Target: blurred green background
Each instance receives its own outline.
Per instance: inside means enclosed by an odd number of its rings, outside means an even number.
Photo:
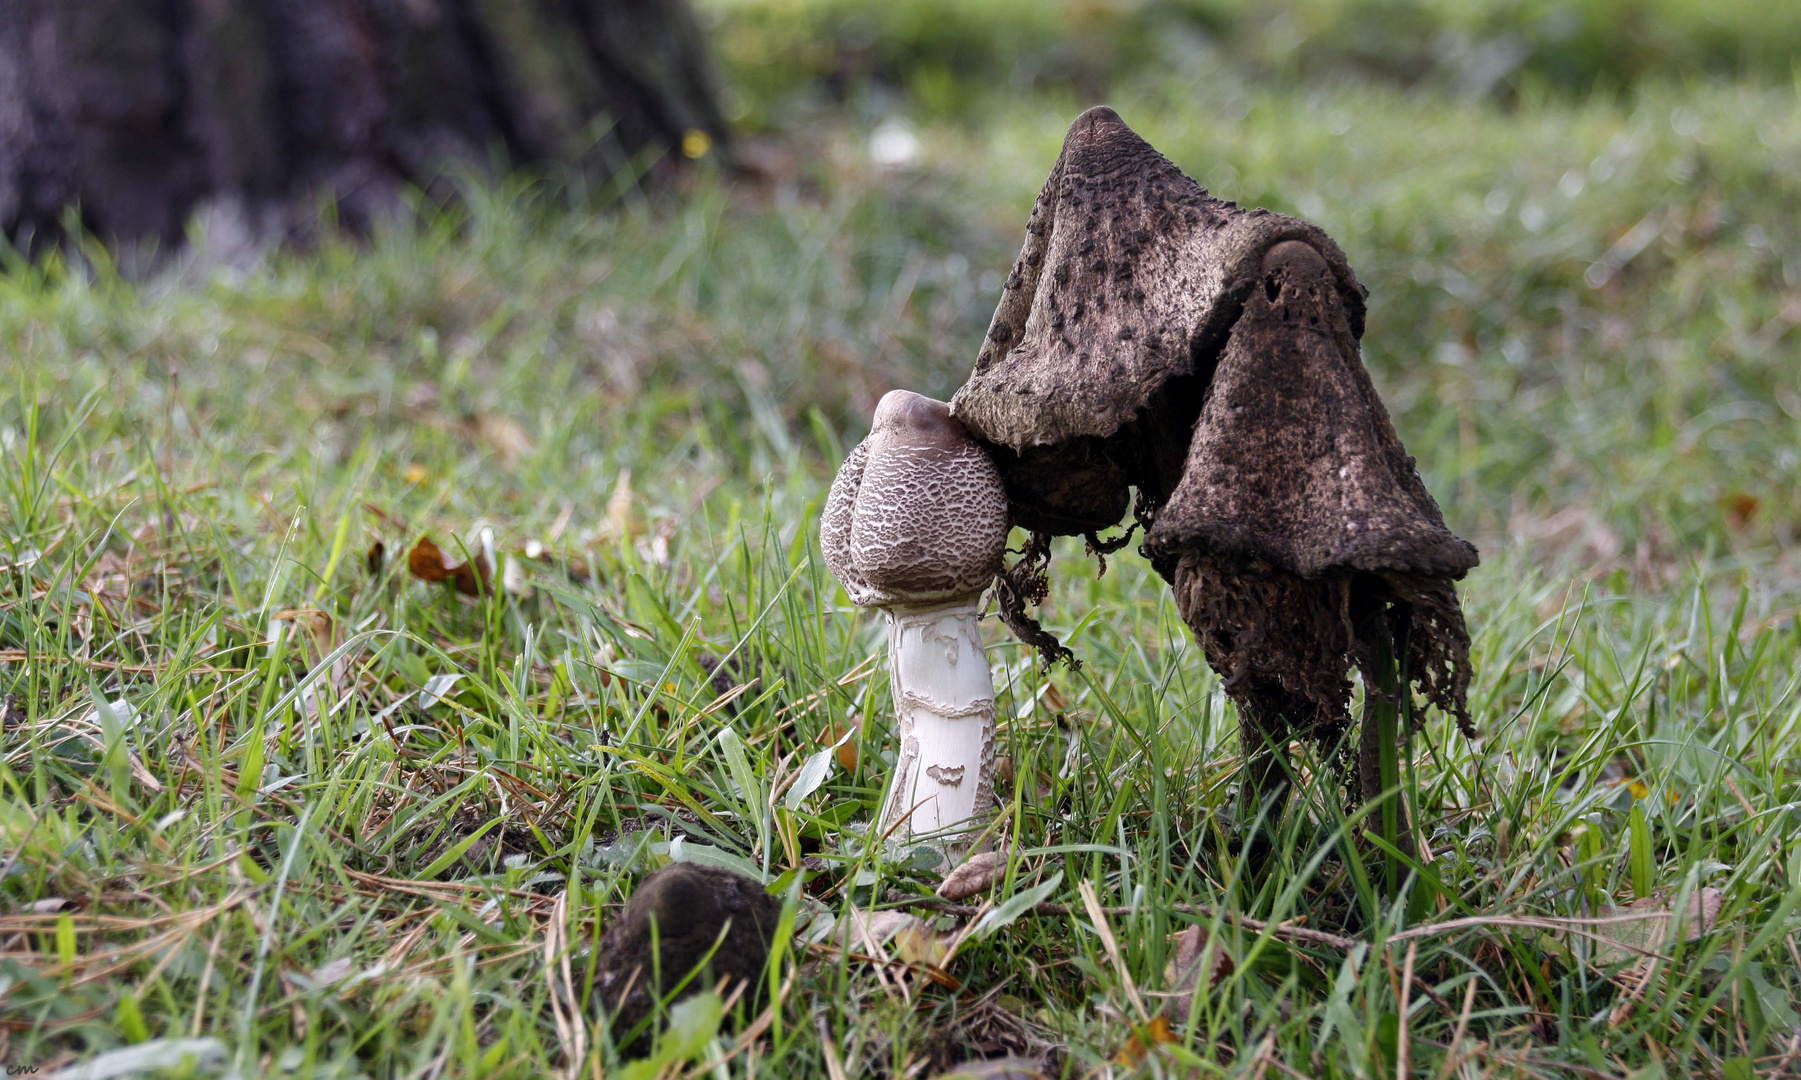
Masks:
[[[1171,72],[1232,68],[1265,84],[1342,77],[1377,79],[1410,89],[1507,104],[1544,95],[1618,94],[1646,81],[1706,77],[1737,77],[1787,82],[1801,48],[1801,6],[1748,0],[1312,0],[925,0],[700,0],[718,28],[717,48],[738,86],[728,106],[732,120],[755,127],[781,123],[807,106],[881,89],[903,93],[909,106],[928,116],[973,117],[994,106],[987,95],[1061,89],[1086,97],[1115,92]]]

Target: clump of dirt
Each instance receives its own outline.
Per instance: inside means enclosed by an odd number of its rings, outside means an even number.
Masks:
[[[762,988],[769,945],[781,916],[782,903],[754,880],[721,867],[677,862],[645,878],[600,941],[596,965],[596,988],[616,1038],[624,1039],[656,1010],[658,1000],[688,979],[683,995],[710,989],[723,979],[728,991],[741,984],[752,1015]],[[637,1047],[647,1041],[647,1030],[632,1044]],[[700,976],[689,980],[690,974],[704,967]]]

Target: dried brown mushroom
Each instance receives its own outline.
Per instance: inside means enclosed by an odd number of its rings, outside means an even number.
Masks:
[[[1145,547],[1163,565],[1172,565],[1177,604],[1239,709],[1245,750],[1256,755],[1252,788],[1268,791],[1280,751],[1294,733],[1336,743],[1348,723],[1352,664],[1362,668],[1367,693],[1387,707],[1397,702],[1394,642],[1403,642],[1406,677],[1436,706],[1468,725],[1469,640],[1453,582],[1477,564],[1476,548],[1450,533],[1372,386],[1324,260],[1308,245],[1290,242],[1273,246],[1263,259],[1263,288],[1253,291],[1216,367],[1188,452],[1183,478],[1150,529]],[[1358,768],[1360,794],[1369,799],[1394,786],[1378,773],[1380,724],[1365,722]]]
[[[1465,721],[1469,643],[1452,583],[1477,562],[1474,548],[1450,534],[1393,430],[1358,355],[1366,295],[1336,244],[1311,223],[1214,199],[1104,107],[1077,118],[1028,222],[1026,239],[969,380],[953,398],[952,413],[991,450],[1006,486],[1012,522],[1034,533],[1023,559],[1002,576],[1001,600],[1011,626],[1052,660],[1063,650],[1023,615],[1024,605],[1042,597],[1051,535],[1081,535],[1105,551],[1097,531],[1119,523],[1136,488],[1133,518],[1148,531],[1144,552],[1175,589],[1180,608],[1240,710],[1254,792],[1268,789],[1291,730],[1334,739],[1348,723],[1349,669],[1361,664],[1378,700],[1395,700],[1394,675],[1378,661],[1392,639],[1403,640],[1407,677],[1435,704]],[[1365,769],[1360,789],[1380,792]]]
[[[1113,110],[1097,106],[1076,119],[1028,221],[1026,242],[1008,279],[971,377],[952,399],[952,414],[992,450],[1006,485],[1014,525],[1053,535],[1080,535],[1113,526],[1126,514],[1130,486],[1139,488],[1152,505],[1166,499],[1181,477],[1190,432],[1215,362],[1248,296],[1259,285],[1262,253],[1284,240],[1300,239],[1322,252],[1337,279],[1354,333],[1362,332],[1363,292],[1338,248],[1321,230],[1305,221],[1239,207],[1212,197],[1125,125]]]
[[[899,835],[940,834],[951,854],[993,809],[995,711],[993,684],[978,623],[978,602],[1001,565],[1008,525],[1005,494],[994,465],[940,401],[896,390],[880,401],[869,437],[850,453],[834,482],[821,523],[821,543],[826,563],[857,605],[881,607],[888,619],[890,676],[901,747],[881,821],[884,828],[904,820]]]

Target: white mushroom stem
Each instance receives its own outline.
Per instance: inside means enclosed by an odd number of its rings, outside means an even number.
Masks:
[[[899,834],[931,834],[956,853],[984,825],[993,808],[995,705],[993,683],[979,629],[978,595],[939,605],[892,606],[885,609],[889,624],[889,667],[900,745],[895,771],[881,820],[885,830],[904,817],[907,821]]]

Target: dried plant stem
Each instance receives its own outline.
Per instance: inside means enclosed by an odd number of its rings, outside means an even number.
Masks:
[[[1597,933],[1587,927],[1620,925],[1668,916],[1665,912],[1650,911],[1603,917],[1564,917],[1489,915],[1462,918],[1414,926],[1383,939],[1384,947],[1469,930],[1493,930],[1505,928],[1554,931],[1606,942],[1645,957],[1669,959],[1656,951],[1620,942],[1617,938]],[[1319,944],[1346,952],[1373,942],[1284,923],[1272,923],[1206,905],[1186,904],[1159,905],[1166,912],[1224,919],[1252,932],[1280,939]],[[931,899],[906,898],[905,905],[959,917],[977,917],[988,908]],[[1038,917],[1054,917],[1089,913],[1085,907],[1043,901],[1023,913]],[[1132,915],[1136,909],[1126,906],[1105,906],[1099,910],[1106,915]]]
[[[1367,805],[1379,801],[1379,834],[1387,846],[1383,853],[1385,896],[1391,900],[1399,894],[1405,868],[1396,851],[1411,852],[1412,845],[1402,826],[1399,755],[1398,690],[1395,649],[1386,619],[1380,611],[1363,620],[1359,631],[1370,657],[1366,678],[1364,713],[1361,726],[1359,764],[1362,796]]]

